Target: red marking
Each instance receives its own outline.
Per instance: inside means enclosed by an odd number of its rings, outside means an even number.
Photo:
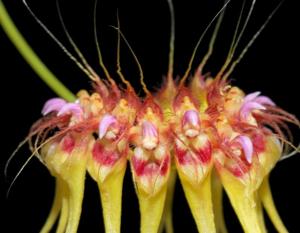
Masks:
[[[210,162],[212,155],[212,151],[210,143],[206,143],[208,144],[203,148],[200,149],[196,151],[195,152],[196,158],[199,160],[196,162],[200,162],[199,161],[203,164],[206,164]],[[189,150],[184,150],[177,148],[179,147],[175,145],[175,154],[180,164],[183,165],[189,164],[195,162],[193,158],[188,151]]]
[[[226,164],[224,165],[217,160],[214,160],[214,163],[215,167],[220,174],[224,171],[222,170],[225,169],[227,170],[235,176],[235,177],[240,178],[244,176],[250,169],[250,166],[246,166],[246,165],[241,163],[241,162],[235,161],[234,164]]]
[[[104,146],[101,144],[97,142],[96,142],[93,148],[92,153],[93,157],[99,164],[109,166],[113,166],[115,163],[120,157],[120,156],[117,152],[108,150],[106,150]]]
[[[259,153],[264,152],[266,148],[265,149],[266,144],[265,140],[264,135],[260,134],[254,134],[251,139],[252,140],[255,152]]]
[[[188,97],[191,102],[194,106],[198,106],[199,105],[198,100],[194,98],[189,89],[185,87],[181,87],[173,103],[173,108],[178,111],[182,106],[184,101],[184,98],[187,97]]]
[[[234,167],[230,167],[228,168],[231,173],[235,176],[237,177],[241,177],[245,174],[239,167],[235,166]]]
[[[158,171],[160,171],[160,175],[166,175],[167,172],[170,166],[170,157],[168,154],[161,162],[157,161],[151,161],[151,162],[144,160],[138,159],[134,156],[132,157],[132,161],[133,167],[137,176],[154,175],[158,173]]]
[[[168,154],[163,161],[162,161],[160,173],[162,175],[166,175],[167,172],[170,166],[170,157]]]
[[[217,169],[217,171],[221,172],[221,171],[224,167],[223,166],[218,160],[214,160],[214,164],[216,169]]]
[[[133,167],[138,177],[139,176],[140,176],[144,174],[144,172],[146,165],[146,161],[138,159],[134,156],[133,155],[132,160]]]
[[[227,166],[227,168],[233,175],[237,177],[241,177],[245,175],[245,174],[249,172],[250,168],[250,165],[243,164],[241,163],[239,164],[237,160],[236,163],[230,166]]]
[[[199,149],[196,153],[198,159],[204,164],[206,164],[210,162],[212,154],[212,151],[210,143],[207,142],[206,146],[203,148]]]
[[[142,119],[147,112],[147,109],[150,107],[156,117],[158,117],[159,120],[162,120],[162,111],[158,104],[156,104],[152,96],[148,96],[144,101],[142,107],[138,112],[137,115],[138,121]]]
[[[175,145],[175,154],[179,163],[182,165],[184,165],[189,164],[193,162],[193,160],[189,154],[188,156],[187,150],[183,150],[177,147],[179,146]]]
[[[65,136],[62,140],[62,150],[67,153],[70,154],[73,150],[75,146],[75,141],[72,136],[70,136],[69,134]]]
[[[242,177],[243,175],[249,171],[250,170],[245,167],[243,168],[244,167],[239,167],[237,164],[236,166],[228,167],[228,169],[234,176],[238,177]]]

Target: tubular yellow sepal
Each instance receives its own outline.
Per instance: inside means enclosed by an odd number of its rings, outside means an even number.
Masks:
[[[105,232],[114,233],[119,233],[121,225],[122,201],[122,196],[123,182],[126,169],[127,162],[126,158],[121,161],[119,161],[110,173],[103,182],[97,181],[99,189],[101,200],[103,211],[104,222],[105,228]]]
[[[220,174],[222,183],[224,187],[232,205],[236,213],[243,228],[245,233],[265,233],[267,232],[264,224],[262,208],[257,189],[251,189],[244,184],[237,178],[227,171],[228,170],[223,169]]]
[[[215,219],[216,231],[219,233],[228,233],[225,222],[223,210],[223,189],[222,184],[218,175],[215,170],[213,170],[212,177],[212,194],[213,192],[212,198],[214,214]]]
[[[167,191],[167,184],[164,184],[158,192],[157,192],[153,195],[151,195],[142,191],[142,190],[137,192],[139,203],[141,223],[140,230],[141,233],[156,233],[158,232],[162,216],[164,209],[165,202]]]
[[[67,194],[68,202],[68,219],[66,229],[66,233],[76,233],[78,228],[82,209],[82,203],[84,194],[85,180],[87,160],[90,155],[91,148],[95,140],[91,137],[87,137],[80,140],[78,144],[78,149],[76,146],[73,151],[69,156],[67,160],[62,164],[60,168],[60,177],[66,182],[68,189],[68,196]],[[81,145],[85,145],[84,147]]]
[[[165,204],[163,214],[160,225],[158,233],[163,233],[165,229],[165,232],[167,233],[172,233],[174,232],[173,225],[173,216],[172,214],[173,210],[172,205],[173,207],[173,201],[175,188],[176,180],[177,176],[175,167],[173,166],[172,166],[170,171],[170,175],[168,181],[168,186],[167,191]]]
[[[48,233],[53,227],[60,213],[62,207],[63,191],[63,181],[57,177],[55,181],[55,194],[52,206],[48,216],[41,230],[40,229],[40,233]]]
[[[86,163],[83,162],[75,164],[73,163],[68,165],[64,168],[68,171],[64,171],[65,174],[62,175],[68,186],[69,190],[68,200],[69,210],[69,214],[67,226],[66,231],[66,233],[76,233],[79,223],[81,213],[82,205],[84,190],[85,175],[86,171],[85,168],[85,164]]]
[[[269,182],[269,177],[266,177],[263,182],[259,190],[259,195],[263,205],[268,215],[276,229],[279,233],[288,233],[288,231],[284,225],[278,213],[273,200]]]
[[[63,194],[62,199],[62,204],[59,221],[58,224],[56,231],[56,233],[65,233],[68,219],[69,213],[69,206],[68,201],[69,191],[67,186],[65,182],[62,190]]]
[[[209,171],[207,175],[203,178],[202,182],[197,184],[193,184],[187,180],[185,175],[179,170],[179,175],[184,192],[186,197],[193,216],[197,226],[198,232],[212,233],[216,233],[216,229],[214,221],[214,217],[212,201],[211,188],[211,171]]]

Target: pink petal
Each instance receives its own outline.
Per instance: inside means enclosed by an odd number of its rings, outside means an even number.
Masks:
[[[64,99],[60,98],[52,98],[47,101],[46,102],[43,107],[42,112],[42,113],[44,116],[51,112],[56,111],[60,111],[63,106],[67,103]]]
[[[152,123],[148,121],[144,121],[142,125],[142,135],[144,138],[147,137],[157,137],[158,135],[158,133],[156,127]]]
[[[239,143],[242,147],[246,160],[250,163],[252,163],[253,151],[253,144],[250,138],[247,136],[239,135],[241,136],[236,137],[234,140],[234,141]]]
[[[244,97],[244,103],[251,101],[252,101],[258,97],[261,93],[262,92],[256,91],[258,92],[254,92],[249,94]]]
[[[81,119],[83,114],[83,111],[79,104],[73,103],[68,103],[66,104],[61,108],[57,114],[57,116],[61,116],[64,115],[69,114],[73,115],[79,119]]]
[[[269,97],[265,96],[260,96],[256,98],[255,97],[255,102],[263,105],[267,105],[274,106],[276,105]]]
[[[183,125],[187,124],[188,123],[194,126],[199,126],[200,121],[199,120],[199,116],[197,111],[193,110],[189,110],[185,112],[183,118]]]
[[[241,107],[240,114],[241,118],[243,119],[247,119],[247,118],[252,111],[255,110],[265,110],[266,108],[262,105],[258,103],[254,102],[247,102]]]
[[[108,114],[106,114],[101,120],[99,124],[99,139],[102,139],[105,135],[109,127],[113,124],[117,123],[117,119],[112,115]]]

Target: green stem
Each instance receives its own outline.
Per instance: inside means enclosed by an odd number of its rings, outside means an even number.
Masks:
[[[4,5],[2,1],[0,0],[0,23],[3,29],[9,38],[23,57],[38,75],[56,94],[69,101],[74,101],[75,97],[70,90],[65,87],[53,74],[45,65],[36,54],[28,44],[13,22],[6,10]]]

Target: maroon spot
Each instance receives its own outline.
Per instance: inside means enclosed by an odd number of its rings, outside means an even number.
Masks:
[[[62,150],[67,153],[70,154],[73,150],[75,146],[75,141],[72,136],[68,135],[67,135],[63,138],[62,143]]]
[[[104,146],[99,143],[96,142],[93,148],[92,153],[94,159],[101,165],[111,166],[115,164],[115,163],[120,157],[118,153],[114,151],[105,150]]]

